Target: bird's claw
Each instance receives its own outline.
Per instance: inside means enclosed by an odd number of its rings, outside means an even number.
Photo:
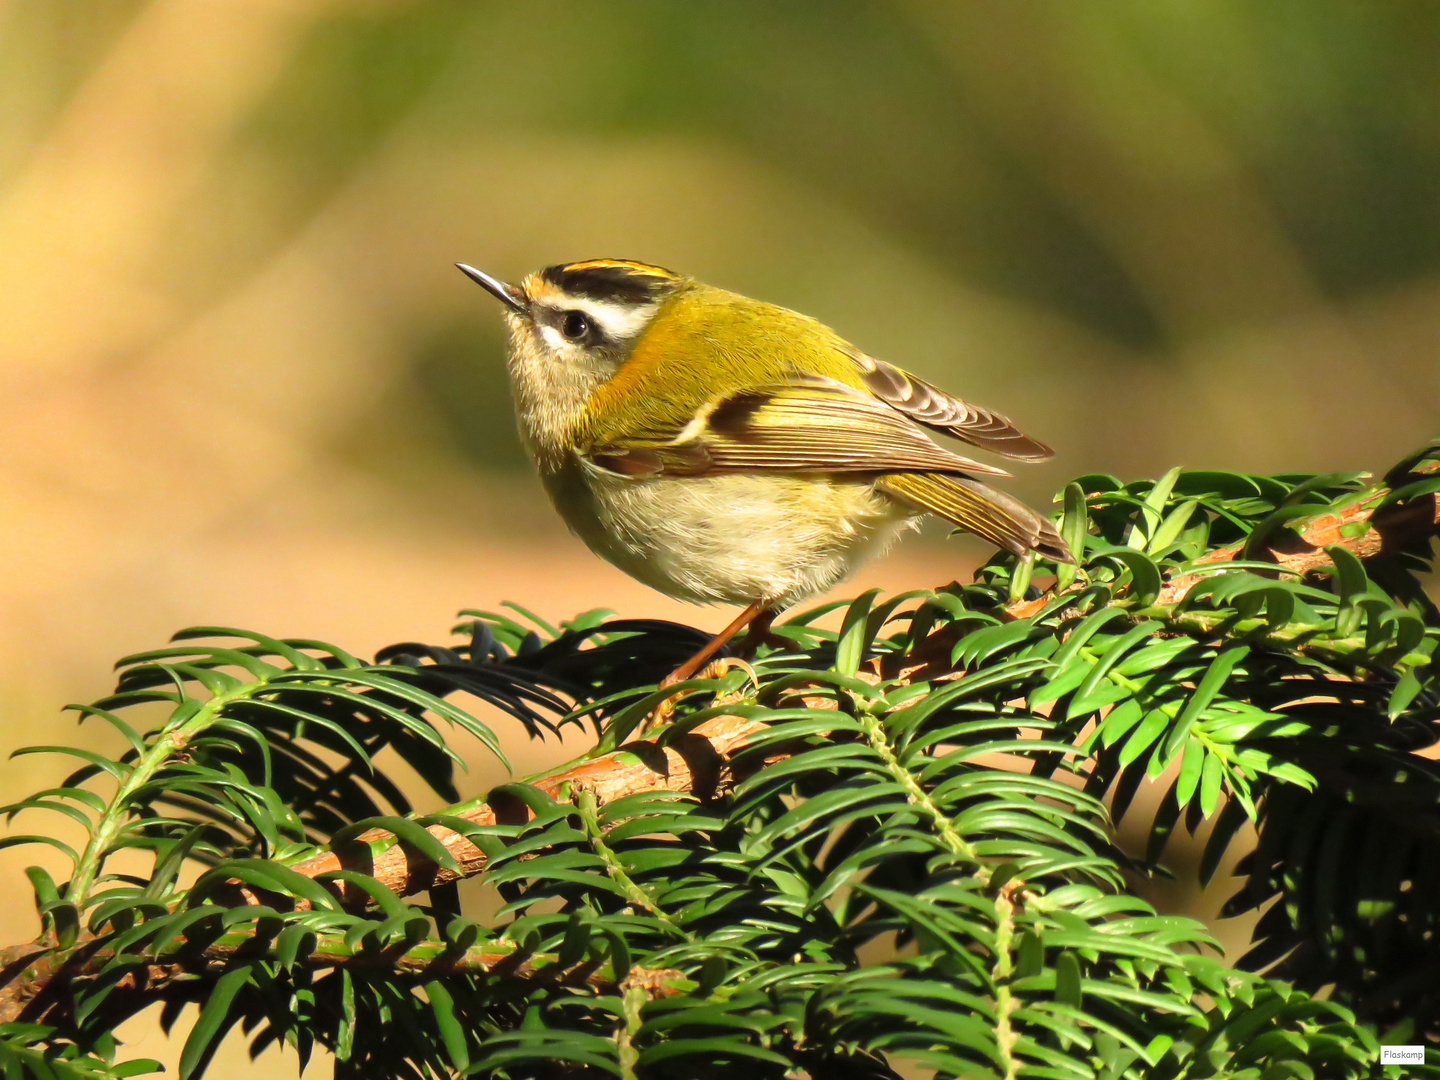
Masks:
[[[711,661],[693,677],[699,679],[717,679],[728,670],[739,668],[746,672],[752,684],[758,686],[759,680],[756,672],[748,662],[737,657],[723,657]],[[636,734],[643,735],[668,723],[674,712],[675,706],[682,694],[675,694],[662,699],[641,722]],[[725,702],[717,701],[717,705]]]

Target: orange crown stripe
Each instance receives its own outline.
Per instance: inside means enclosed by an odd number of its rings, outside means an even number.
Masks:
[[[628,260],[604,259],[597,259],[569,264],[563,268],[565,272],[595,269],[606,269],[611,268],[628,270],[632,273],[669,279],[674,279],[677,275],[663,268]]]

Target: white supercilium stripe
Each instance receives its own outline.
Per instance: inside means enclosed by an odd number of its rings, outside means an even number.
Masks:
[[[563,310],[576,310],[582,312],[598,326],[607,339],[623,341],[638,335],[646,326],[658,308],[659,304],[632,305],[615,304],[579,297],[565,296]]]

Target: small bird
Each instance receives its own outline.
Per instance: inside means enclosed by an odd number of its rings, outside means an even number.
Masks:
[[[513,286],[462,263],[456,266],[505,304],[510,340],[508,363],[520,434],[561,517],[595,553],[664,594],[691,602],[745,605],[737,618],[661,684],[689,679],[740,630],[763,636],[779,610],[832,586],[930,512],[1019,556],[1033,550],[1046,560],[1074,561],[1053,523],[1018,500],[974,478],[1010,474],[936,445],[925,428],[1014,460],[1041,461],[1053,452],[997,413],[972,405],[886,362],[870,357],[809,316],[705,284],[657,266],[621,259],[596,259],[546,267]]]

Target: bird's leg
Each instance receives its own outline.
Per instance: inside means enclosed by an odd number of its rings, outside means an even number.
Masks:
[[[766,601],[760,600],[749,605],[731,623],[691,657],[668,675],[658,684],[661,689],[693,677],[715,653],[743,629],[768,615],[765,626],[774,618]]]
[[[764,619],[763,627],[767,627],[774,617],[766,601],[762,600],[749,605],[732,622],[691,657],[658,683],[660,690],[694,677],[709,662],[714,654],[743,629]],[[673,711],[674,697],[667,697],[661,701],[640,725],[639,732],[643,733],[659,725],[667,722]],[[708,673],[718,664],[712,664],[704,670]],[[747,634],[746,643],[751,639]]]

